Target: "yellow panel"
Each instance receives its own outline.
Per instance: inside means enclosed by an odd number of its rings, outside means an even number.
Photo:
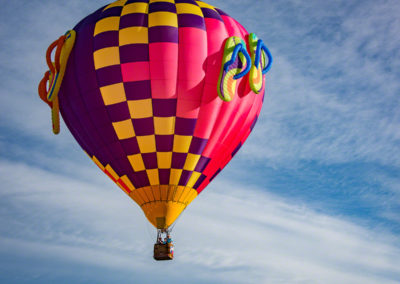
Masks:
[[[128,186],[128,187],[131,191],[135,190],[135,188],[133,184],[131,182],[129,178],[125,175],[119,178]]]
[[[145,203],[149,202],[154,201],[154,198],[150,192],[150,195],[148,195],[146,191],[147,191],[149,187],[141,187],[143,188],[139,188],[136,190],[140,195],[145,202]]]
[[[150,3],[163,2],[175,3],[175,0],[150,0]]]
[[[142,153],[149,153],[156,152],[155,135],[149,135],[145,136],[137,136],[137,138],[141,154]]]
[[[140,154],[134,154],[136,155],[131,155],[127,156],[134,171],[136,172],[145,170],[144,161],[143,163],[142,155]]]
[[[203,17],[203,14],[200,8],[196,5],[185,3],[178,3],[176,4],[177,14],[194,14]]]
[[[184,191],[185,187],[183,186],[177,186],[175,195],[173,199],[173,201],[178,202]]]
[[[107,10],[108,9],[113,7],[117,7],[124,6],[124,4],[128,1],[126,0],[120,0],[116,1],[108,5],[103,11]]]
[[[190,194],[192,190],[192,189],[188,187],[184,187],[183,193],[182,194],[180,198],[179,197],[179,202],[185,203],[185,200],[187,200],[187,198]]]
[[[197,155],[189,153],[187,156],[184,166],[184,169],[190,171],[194,171],[195,168],[201,156],[202,155]]]
[[[148,28],[139,26],[137,27],[132,27],[121,29],[119,32],[119,45],[121,46],[129,44],[134,44],[141,43],[145,44],[148,43]]]
[[[126,101],[125,91],[124,88],[123,83],[118,83],[116,84],[110,85],[102,87],[100,87],[101,94],[105,105],[110,105]]]
[[[131,138],[135,136],[135,134],[131,119],[128,119],[123,121],[117,122],[113,122],[112,124],[117,135],[120,140],[122,139],[126,139]]]
[[[159,185],[160,182],[159,181],[158,169],[149,169],[151,170],[146,170],[149,180],[151,185]]]
[[[158,168],[163,169],[167,169],[171,168],[171,166],[172,152],[157,152],[157,156]]]
[[[191,141],[192,141],[192,136],[186,136],[178,135],[174,135],[173,152],[186,153],[188,153]]]
[[[190,193],[187,197],[185,201],[186,206],[187,205],[191,203],[197,196],[198,194],[196,190],[192,189]]]
[[[131,117],[132,118],[148,118],[153,116],[152,104],[152,100],[150,99],[145,99],[143,100],[130,100],[128,101],[128,105]]]
[[[120,17],[116,16],[117,17],[109,17],[102,19],[96,23],[95,29],[94,32],[94,36],[95,36],[100,33],[108,31],[115,31],[119,30],[119,27]]]
[[[112,168],[111,166],[107,164],[105,168],[114,179],[117,180],[119,179],[119,177],[116,173]]]
[[[170,135],[174,134],[175,126],[175,117],[154,117],[154,120],[155,134],[160,135]]]
[[[161,200],[162,200],[166,201],[168,196],[169,186],[167,185],[161,185],[159,186],[161,195]]]
[[[213,9],[216,8],[204,2],[200,1],[196,1],[196,2],[199,6],[201,8],[206,8]]]
[[[132,192],[129,195],[139,206],[143,205],[145,203],[141,196],[140,196],[136,190]]]
[[[160,190],[159,186],[152,186],[151,189],[153,194],[155,198],[155,200],[161,201],[161,197]]]
[[[169,26],[178,27],[177,15],[175,13],[167,12],[155,12],[149,14],[149,19],[148,21],[149,27],[160,26]],[[166,1],[161,1],[164,2]]]
[[[179,181],[180,178],[182,173],[182,169],[171,169],[170,178],[169,184],[174,185],[178,185]]]
[[[122,11],[121,16],[128,14],[137,13],[143,13],[147,14],[148,12],[148,4],[146,3],[133,3],[125,5]]]
[[[93,53],[94,59],[95,70],[105,67],[115,65],[119,65],[120,63],[119,48],[118,46],[114,47],[110,47],[104,48],[97,50]]]
[[[104,171],[104,167],[100,162],[94,155],[92,158],[92,159],[99,168]]]
[[[176,186],[170,185],[169,185],[167,200],[172,201],[173,199],[174,194],[175,196]]]
[[[198,179],[201,175],[201,173],[193,171],[191,176],[187,184],[187,187],[193,188],[194,184],[196,183]]]

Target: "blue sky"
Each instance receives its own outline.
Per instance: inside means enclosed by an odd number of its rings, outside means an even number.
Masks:
[[[240,21],[250,32],[254,32],[267,43],[274,57],[274,63],[267,79],[267,94],[260,119],[246,144],[229,165],[189,207],[175,226],[176,260],[168,263],[156,263],[151,259],[154,231],[145,221],[141,210],[101,173],[80,149],[63,124],[58,138],[52,134],[49,109],[37,97],[37,84],[46,69],[44,54],[48,45],[85,16],[108,1],[56,1],[9,1],[2,3],[0,13],[0,210],[0,283],[153,283],[160,280],[166,283],[400,283],[400,110],[400,5],[398,1],[208,1]]]

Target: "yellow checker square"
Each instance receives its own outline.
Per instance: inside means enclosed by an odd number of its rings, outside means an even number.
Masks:
[[[149,169],[151,170],[146,170],[149,180],[150,184],[153,185],[159,185],[159,180],[158,169]]]
[[[115,47],[111,47],[103,48],[98,50],[93,53],[94,61],[95,68],[96,70],[101,68],[114,65],[119,65],[120,63],[119,48],[120,47],[116,46]]]
[[[194,14],[203,17],[203,14],[200,8],[196,5],[191,4],[187,3],[178,3],[176,4],[177,14]]]
[[[149,28],[140,26],[136,27],[137,26],[133,27],[130,27],[122,29],[119,32],[119,45],[121,46],[131,44],[138,44],[143,43],[141,44],[146,44],[149,42],[148,39],[148,29]]]
[[[120,0],[116,1],[110,4],[105,8],[102,10],[104,11],[108,9],[113,7],[117,7],[124,6],[127,1],[128,0]]]
[[[202,155],[197,155],[189,153],[187,156],[184,166],[184,169],[190,171],[194,171],[195,168],[201,156]]]
[[[131,118],[139,119],[140,118],[148,118],[153,116],[152,104],[152,100],[150,99],[146,99],[142,100],[138,100],[128,101],[128,105]]]
[[[205,8],[214,9],[215,7],[208,4],[204,2],[200,1],[196,1],[196,2],[200,8]]]
[[[175,13],[169,12],[152,12],[154,13],[150,13],[148,17],[149,17],[148,24],[149,22],[149,27],[160,26],[167,26],[178,27],[178,23],[177,16]]]
[[[145,168],[142,156],[141,154],[137,154],[133,155],[129,155],[128,158],[128,159],[134,171],[136,172],[145,170]]]
[[[192,188],[193,188],[193,187],[201,175],[201,173],[193,171],[191,176],[186,186]]]
[[[95,28],[94,32],[94,36],[103,32],[111,31],[115,31],[119,30],[120,17],[116,16],[112,17],[107,17],[97,22]]]
[[[154,122],[155,134],[160,135],[169,135],[174,134],[175,128],[175,117],[154,117]]]
[[[105,105],[110,105],[115,104],[126,101],[126,97],[124,88],[123,83],[119,83],[111,85],[110,85],[99,88]]]
[[[131,3],[124,6],[122,11],[121,16],[129,14],[140,13],[148,14],[148,3],[141,3],[137,2],[139,3]]]
[[[156,146],[155,139],[155,135],[147,135],[145,136],[137,136],[137,140],[139,145],[140,151],[142,153],[151,153],[156,152]]]
[[[105,168],[105,171],[106,169],[108,173],[116,180],[120,179],[119,178],[118,174],[117,174],[109,164],[107,164]]]
[[[117,135],[120,140],[125,139],[131,138],[135,136],[134,128],[133,127],[132,120],[130,119],[128,119],[123,121],[117,122],[113,122],[112,124]]]
[[[169,184],[172,185],[178,185],[179,183],[180,178],[183,170],[181,169],[171,169],[170,176]]]
[[[189,148],[192,140],[192,136],[174,135],[173,152],[183,153],[187,153],[189,152]]]
[[[175,5],[175,0],[150,0],[149,3],[164,2],[174,3]]]
[[[158,168],[163,169],[167,169],[171,168],[172,154],[172,152],[157,152],[157,156]]]

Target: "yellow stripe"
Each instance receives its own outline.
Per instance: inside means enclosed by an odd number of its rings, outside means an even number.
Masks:
[[[175,13],[167,12],[155,12],[149,14],[149,27],[160,26],[167,26],[178,27],[177,15]]]
[[[115,31],[119,30],[119,27],[120,17],[109,17],[102,19],[96,23],[95,29],[94,32],[94,36],[103,32],[110,31]]]
[[[147,14],[148,12],[148,4],[146,3],[132,3],[124,6],[122,11],[121,16],[128,14],[138,13],[142,13]]]
[[[119,178],[127,185],[127,186],[131,191],[135,190],[135,188],[133,184],[131,182],[129,178],[125,175]]]
[[[104,171],[104,167],[100,162],[94,155],[92,158],[92,159],[97,166],[102,170]]]
[[[116,173],[112,168],[110,165],[106,165],[106,166],[105,168],[114,179],[118,180],[119,178],[118,174],[116,174]]]
[[[150,3],[163,2],[175,3],[175,1],[173,0],[150,0]]]

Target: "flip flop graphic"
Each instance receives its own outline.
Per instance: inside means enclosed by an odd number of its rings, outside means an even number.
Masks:
[[[250,86],[252,90],[256,93],[260,93],[263,87],[264,80],[263,75],[267,73],[271,67],[272,61],[272,57],[270,52],[261,39],[260,39],[252,32],[249,36],[249,43],[250,49],[251,59],[253,63],[250,70],[249,81]],[[268,57],[268,63],[266,62]]]

